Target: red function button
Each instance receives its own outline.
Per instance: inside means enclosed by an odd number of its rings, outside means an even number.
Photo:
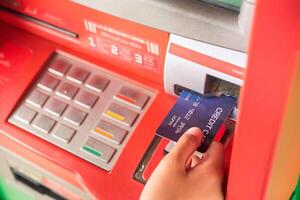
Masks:
[[[123,86],[119,91],[114,97],[116,99],[122,102],[134,107],[138,109],[142,109],[145,105],[149,99],[149,96],[145,94],[137,89],[133,89],[133,88],[127,86]]]

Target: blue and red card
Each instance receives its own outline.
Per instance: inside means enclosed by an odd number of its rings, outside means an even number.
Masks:
[[[203,140],[198,150],[203,153],[207,150],[210,144],[213,140],[216,134],[224,122],[228,117],[236,105],[237,101],[235,97],[224,95],[217,96],[207,95],[202,95],[193,91],[184,90],[181,94],[179,98],[176,103],[170,111],[157,130],[156,134],[160,136],[165,137],[173,141],[177,142],[183,133],[187,130],[192,127],[199,127],[204,135]]]

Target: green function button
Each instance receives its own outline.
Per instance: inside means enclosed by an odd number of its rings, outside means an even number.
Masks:
[[[89,137],[88,139],[82,147],[82,151],[83,150],[95,156],[103,161],[107,163],[110,161],[116,150],[112,147],[92,137]]]
[[[102,154],[99,152],[89,147],[85,146],[83,146],[83,150],[84,150],[98,157],[101,157]]]

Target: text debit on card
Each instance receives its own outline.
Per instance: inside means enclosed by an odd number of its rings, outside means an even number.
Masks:
[[[204,136],[201,146],[197,150],[201,152],[205,152],[214,138],[219,129],[224,122],[230,114],[235,106],[237,101],[235,97],[224,95],[216,96],[206,95],[202,95],[198,93],[191,91],[185,91],[182,92],[179,98],[176,103],[158,128],[156,133],[161,136],[177,142],[181,135],[187,130],[192,127],[198,127],[201,129]]]

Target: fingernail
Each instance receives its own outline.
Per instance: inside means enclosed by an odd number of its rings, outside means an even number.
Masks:
[[[201,129],[200,129],[197,127],[192,127],[186,131],[186,135],[187,134],[193,135],[198,138],[202,137],[202,133]]]

